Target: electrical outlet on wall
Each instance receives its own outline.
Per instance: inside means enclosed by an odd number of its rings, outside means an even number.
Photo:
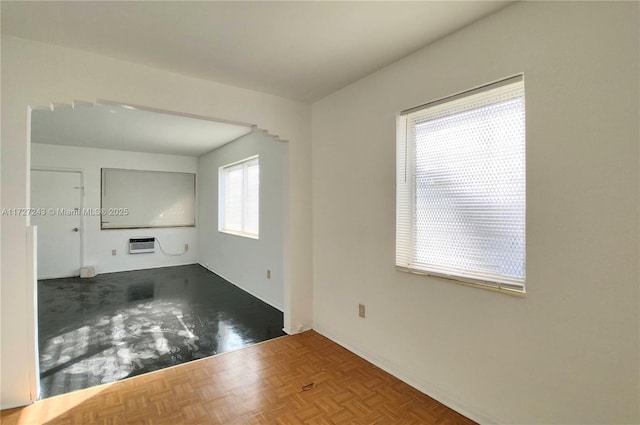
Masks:
[[[365,305],[363,304],[359,304],[359,317],[361,318],[365,318]]]
[[[117,249],[112,249],[111,254],[112,256],[116,256],[117,251],[115,250]]]
[[[187,243],[185,243],[184,248],[185,252],[188,251],[189,247],[189,244]]]
[[[266,276],[267,274],[267,279],[270,279],[271,277],[271,270],[267,270]]]

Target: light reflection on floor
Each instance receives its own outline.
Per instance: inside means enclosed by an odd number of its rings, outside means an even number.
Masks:
[[[198,265],[177,267],[100,275],[92,279],[58,279],[39,282],[39,329],[41,384],[41,396],[46,397],[113,381],[238,348],[282,335],[283,314]]]

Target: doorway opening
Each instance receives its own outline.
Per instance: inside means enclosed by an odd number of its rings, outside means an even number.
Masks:
[[[103,101],[31,110],[31,206],[44,212],[41,216],[31,216],[31,223],[38,226],[38,321],[40,397],[46,397],[124,378],[239,348],[284,334],[285,294],[289,287],[285,266],[288,262],[288,240],[288,144],[251,125]],[[218,231],[219,167],[254,155],[260,158],[259,237],[246,238]],[[164,226],[153,223],[168,223],[167,214],[174,214],[170,207],[158,209],[166,183],[142,190],[135,178],[104,181],[104,170],[121,170],[120,176],[191,174],[195,176],[195,195],[179,203],[179,210],[191,202],[195,216],[193,224]],[[138,255],[129,250],[130,241],[138,239],[153,240],[153,249]],[[104,225],[112,209],[114,214],[128,213],[130,220],[111,220],[122,224],[115,229]],[[107,189],[111,202],[132,203],[104,210]],[[152,219],[144,222],[135,221],[144,216]],[[122,198],[114,198],[114,193],[123,193]]]

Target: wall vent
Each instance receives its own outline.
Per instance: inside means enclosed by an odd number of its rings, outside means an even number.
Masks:
[[[155,251],[155,237],[150,237],[148,238],[133,238],[129,239],[129,254],[154,253]]]

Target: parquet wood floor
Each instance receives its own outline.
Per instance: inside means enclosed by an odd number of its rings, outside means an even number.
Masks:
[[[42,400],[27,407],[1,411],[2,425],[116,425],[121,424],[160,425],[208,425],[212,424],[255,425],[275,424],[282,425],[308,424],[321,425],[365,424],[370,425],[409,424],[474,424],[470,420],[418,391],[312,330],[298,335],[282,337],[242,349],[117,382]]]

